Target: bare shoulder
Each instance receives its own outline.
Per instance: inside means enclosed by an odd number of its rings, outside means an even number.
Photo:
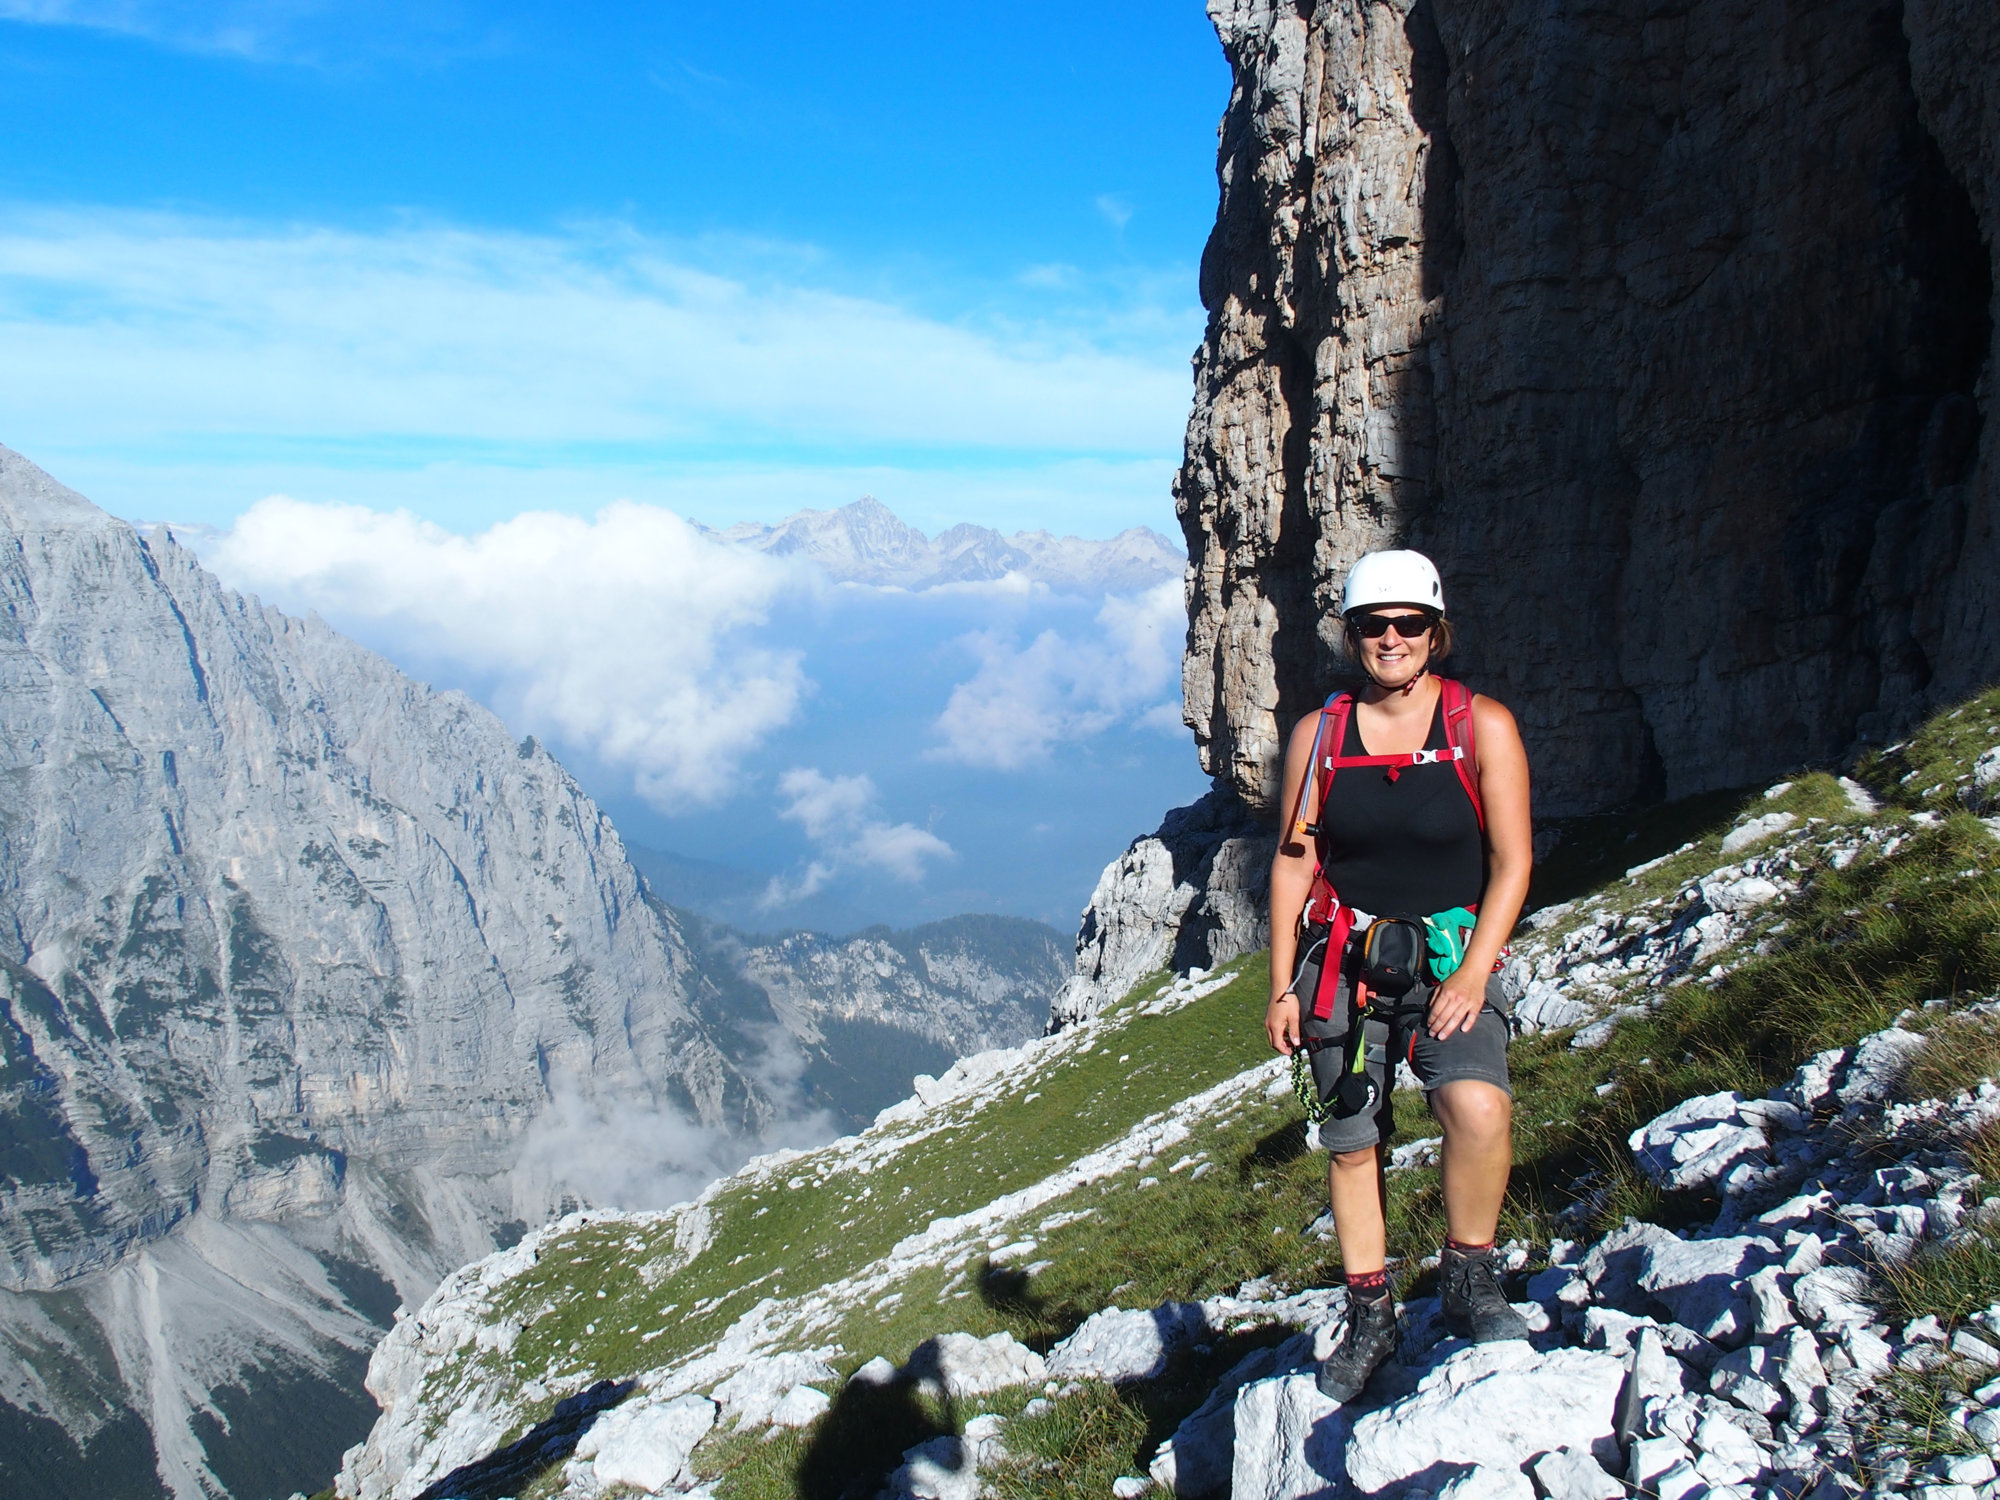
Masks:
[[[1475,733],[1482,744],[1494,745],[1509,744],[1520,746],[1522,741],[1516,720],[1508,708],[1496,700],[1483,695],[1473,695],[1472,706]]]
[[[1473,694],[1472,707],[1476,730],[1483,735],[1490,729],[1497,732],[1508,732],[1518,735],[1518,727],[1511,711],[1497,700],[1481,694]]]
[[[1472,732],[1477,735],[1481,750],[1491,749],[1506,755],[1506,749],[1526,754],[1526,746],[1520,742],[1520,728],[1505,704],[1496,698],[1487,698],[1482,694],[1472,694]]]

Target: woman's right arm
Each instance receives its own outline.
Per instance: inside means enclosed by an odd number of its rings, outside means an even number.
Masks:
[[[1314,821],[1318,808],[1300,808],[1300,800],[1320,720],[1319,710],[1302,719],[1291,734],[1286,758],[1279,835],[1270,874],[1270,931],[1271,997],[1266,1016],[1267,1037],[1275,1050],[1288,1055],[1300,1044],[1300,1015],[1297,997],[1287,993],[1296,966],[1299,919],[1308,898],[1315,868],[1315,850],[1311,841],[1297,832],[1297,823]]]

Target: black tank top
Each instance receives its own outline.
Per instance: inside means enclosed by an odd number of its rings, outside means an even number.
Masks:
[[[1425,916],[1476,903],[1485,884],[1485,848],[1477,814],[1452,762],[1402,767],[1392,783],[1384,766],[1344,767],[1333,776],[1320,817],[1320,857],[1328,881],[1343,902],[1369,914]],[[1350,710],[1342,756],[1368,755],[1360,735],[1358,715]],[[1442,749],[1447,747],[1441,697],[1424,748]]]

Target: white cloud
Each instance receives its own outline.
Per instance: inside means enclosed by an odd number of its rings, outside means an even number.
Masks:
[[[409,0],[391,6],[372,0],[149,0],[0,0],[0,20],[37,25],[73,27],[139,38],[179,51],[223,55],[252,61],[314,64],[336,59],[349,64],[358,53],[435,57],[491,49],[493,42],[466,28],[452,9]]]
[[[553,1213],[568,1194],[591,1206],[657,1210],[693,1198],[708,1184],[738,1168],[755,1153],[786,1147],[805,1149],[824,1143],[839,1132],[831,1114],[807,1104],[803,1079],[807,1060],[793,1039],[777,1025],[744,1028],[759,1049],[747,1070],[775,1111],[770,1122],[754,1137],[700,1124],[672,1109],[625,1097],[604,1097],[588,1091],[580,1079],[552,1078],[549,1105],[524,1134],[514,1176],[516,1211],[529,1218]]]
[[[204,543],[203,560],[232,585],[345,622],[383,622],[410,657],[449,664],[492,683],[494,706],[519,727],[592,750],[607,763],[631,769],[639,792],[662,809],[727,793],[742,757],[792,716],[805,682],[797,653],[757,647],[742,634],[762,621],[777,592],[800,576],[781,562],[711,541],[669,510],[615,503],[590,519],[529,511],[467,538],[408,515],[271,497],[250,508],[232,530]]]
[[[1112,309],[1096,319],[1065,308],[1063,324],[970,324],[812,284],[812,253],[784,247],[660,242],[613,223],[541,235],[418,225],[370,233],[311,227],[281,229],[172,215],[9,206],[0,235],[0,401],[15,441],[31,448],[200,443],[240,449],[257,443],[358,448],[401,442],[459,458],[481,443],[560,462],[579,445],[648,445],[655,460],[677,450],[751,452],[759,444],[900,445],[935,454],[954,448],[1123,458],[1170,453],[1184,421],[1194,318]]]
[[[911,884],[922,879],[930,861],[948,859],[955,855],[950,845],[927,830],[907,822],[891,824],[875,815],[877,792],[873,779],[865,775],[827,776],[816,768],[793,768],[779,778],[778,789],[785,802],[778,816],[799,824],[819,852],[796,880],[772,879],[760,903],[767,909],[789,904],[816,893],[843,868],[874,870]]]
[[[963,643],[981,660],[976,674],[955,688],[935,727],[942,740],[939,756],[969,765],[1007,770],[1042,761],[1059,742],[1089,737],[1124,721],[1178,733],[1180,722],[1177,686],[1186,625],[1182,583],[1171,579],[1135,596],[1109,596],[1096,615],[1097,636],[1072,640],[1045,630],[1024,647],[989,631],[968,636]]]

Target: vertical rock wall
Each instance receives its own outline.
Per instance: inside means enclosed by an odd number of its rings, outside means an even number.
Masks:
[[[1364,550],[1402,541],[1436,556],[1463,629],[1462,675],[1516,707],[1531,741],[1540,814],[1563,815],[1752,781],[1893,732],[1926,704],[1990,678],[2000,660],[1992,447],[1984,432],[1992,335],[1996,12],[1979,0],[1700,1],[1675,9],[1463,0],[1214,0],[1210,9],[1236,78],[1220,142],[1221,207],[1201,273],[1209,319],[1177,496],[1192,561],[1185,702],[1205,766],[1265,819],[1273,815],[1281,735],[1339,679],[1335,604],[1345,567]]]
[[[1463,644],[1454,671],[1515,708],[1529,742],[1542,818],[1755,782],[1896,733],[1934,703],[2000,676],[2000,480],[1987,427],[2000,178],[2000,11],[1988,0],[1693,0],[1676,7],[1492,0],[1209,0],[1235,82],[1219,136],[1220,209],[1200,272],[1208,320],[1176,497],[1190,555],[1185,711],[1216,792],[1136,843],[1099,883],[1053,1024],[1089,1013],[1153,967],[1224,959],[1265,941],[1260,911],[1286,733],[1347,674],[1338,652],[1337,595],[1351,561],[1381,545],[1416,545],[1439,560]]]

